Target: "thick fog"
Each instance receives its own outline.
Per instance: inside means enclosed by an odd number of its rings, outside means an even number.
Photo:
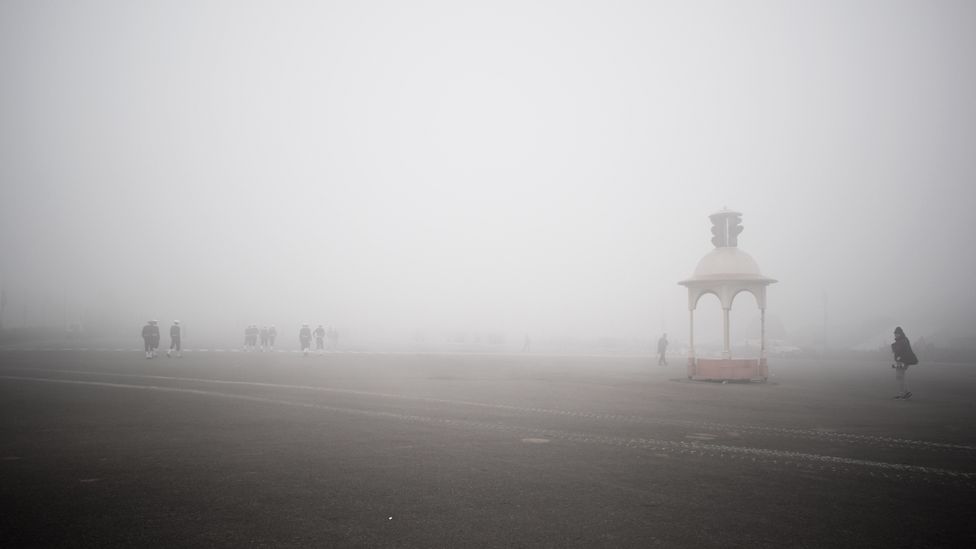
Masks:
[[[511,339],[595,337],[652,340],[665,330],[679,343],[688,339],[687,289],[677,285],[712,247],[708,215],[726,206],[745,214],[739,243],[772,279],[768,313],[772,337],[795,343],[831,342],[850,347],[901,324],[910,335],[958,337],[976,333],[976,256],[973,245],[976,168],[976,4],[968,1],[702,2],[171,2],[6,0],[0,4],[0,281],[6,294],[4,326],[84,324],[89,328],[137,335],[145,319],[182,320],[191,331],[238,335],[247,323],[275,324],[289,334],[302,323],[331,323],[346,333],[381,338],[439,337],[450,332],[502,333]],[[757,337],[755,299],[742,293],[733,312],[737,337]],[[702,339],[720,316],[719,304],[708,296],[699,305]]]

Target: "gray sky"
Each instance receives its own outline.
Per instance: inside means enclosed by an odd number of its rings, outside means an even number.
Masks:
[[[667,2],[128,2],[0,1],[0,276],[8,294],[7,323],[17,323],[25,302],[33,315],[58,317],[65,294],[71,315],[94,310],[137,323],[148,317],[179,318],[202,325],[321,322],[386,333],[448,328],[650,337],[665,328],[679,339],[687,337],[685,289],[676,285],[711,248],[707,215],[725,206],[745,212],[741,244],[779,284],[770,288],[769,310],[794,335],[821,326],[826,292],[832,329],[849,338],[898,321],[911,333],[945,329],[973,333],[976,257],[971,243],[976,179],[976,4],[967,1]]]

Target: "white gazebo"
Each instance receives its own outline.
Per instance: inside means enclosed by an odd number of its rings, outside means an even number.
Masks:
[[[688,301],[690,320],[688,370],[688,378],[696,380],[767,380],[768,374],[765,328],[766,288],[777,280],[763,276],[756,261],[747,253],[737,247],[738,234],[742,232],[741,213],[725,209],[709,216],[712,222],[713,244],[717,247],[701,259],[691,277],[678,283],[688,288]],[[729,321],[731,308],[736,295],[743,291],[750,292],[755,298],[760,310],[760,359],[734,359],[731,354]],[[717,296],[723,310],[723,350],[721,358],[698,358],[695,351],[694,338],[694,315],[698,302],[702,296],[710,293]]]

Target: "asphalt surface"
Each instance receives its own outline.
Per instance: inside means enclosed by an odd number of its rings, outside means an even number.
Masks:
[[[923,364],[908,370],[913,400],[894,401],[895,377],[888,364],[771,360],[771,380],[765,384],[724,384],[687,381],[681,364],[659,367],[651,357],[339,353],[306,357],[293,353],[194,352],[181,359],[144,359],[139,351],[18,351],[0,352],[0,547],[976,547],[976,364]]]

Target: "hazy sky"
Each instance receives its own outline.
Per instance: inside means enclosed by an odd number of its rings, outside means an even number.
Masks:
[[[707,215],[727,205],[745,213],[740,243],[778,283],[769,289],[769,312],[794,333],[822,325],[825,293],[832,328],[845,336],[898,322],[918,331],[950,329],[972,334],[976,305],[973,215],[976,198],[976,3],[968,1],[652,2],[392,2],[1,1],[0,6],[0,278],[8,294],[7,323],[18,322],[25,302],[33,315],[58,314],[66,297],[71,316],[96,309],[137,323],[148,317],[214,324],[326,322],[389,333],[452,328],[650,337],[665,328],[679,339],[687,337],[685,289],[677,285],[711,248]]]

